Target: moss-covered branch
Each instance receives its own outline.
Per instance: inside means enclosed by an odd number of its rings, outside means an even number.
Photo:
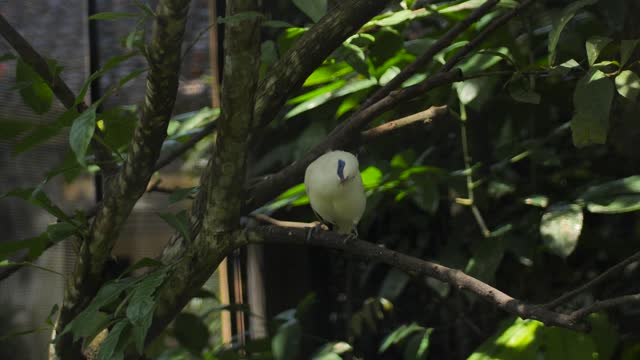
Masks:
[[[177,92],[181,49],[189,2],[188,0],[161,0],[156,8],[151,42],[147,49],[149,68],[147,80],[147,90],[141,118],[138,123],[128,151],[127,160],[115,175],[107,181],[105,198],[94,219],[88,238],[83,240],[77,265],[65,291],[65,298],[57,326],[58,333],[81,311],[103,282],[102,276],[104,264],[111,254],[111,250],[125,221],[137,201],[144,192],[158,158],[161,146],[166,136],[166,130],[173,108]],[[57,357],[63,359],[74,359],[80,357],[79,344],[73,344],[71,336],[66,335],[56,345]]]
[[[166,326],[210,276],[220,262],[233,249],[234,237],[240,225],[240,215],[245,192],[246,160],[250,131],[253,125],[253,112],[251,107],[246,105],[253,103],[256,90],[260,56],[259,19],[252,18],[226,24],[224,44],[225,59],[222,88],[221,115],[218,121],[216,146],[202,181],[201,193],[194,205],[193,213],[195,221],[199,221],[198,213],[202,213],[201,230],[190,244],[184,239],[176,239],[165,249],[162,260],[166,263],[178,261],[174,273],[160,292],[160,301],[148,339],[151,339]],[[256,0],[228,0],[227,5],[227,16],[232,16],[238,13],[258,10]]]

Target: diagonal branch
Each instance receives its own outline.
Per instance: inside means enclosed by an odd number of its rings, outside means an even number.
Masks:
[[[602,283],[606,280],[617,274],[629,265],[640,260],[640,251],[611,267],[601,274],[579,287],[564,294],[544,305],[545,308],[549,309],[553,309],[565,303],[579,294],[584,292]]]
[[[102,282],[103,267],[126,219],[139,198],[144,192],[158,158],[161,146],[166,136],[166,131],[177,93],[179,68],[181,60],[180,53],[189,2],[188,0],[161,0],[156,7],[152,39],[146,51],[149,65],[146,96],[141,117],[137,125],[129,147],[127,159],[118,172],[107,183],[105,198],[94,219],[88,238],[84,240],[80,250],[80,257],[66,291],[65,302],[61,310],[57,328],[58,334],[77,315],[95,293]],[[56,352],[73,357],[79,352],[78,346],[68,334],[56,344]]]
[[[6,20],[0,12],[0,33],[5,39],[16,51],[25,62],[40,75],[45,82],[50,86],[53,92],[63,105],[67,108],[72,108],[75,104],[76,100],[76,96],[73,92],[58,74],[53,74],[47,62]],[[87,107],[85,103],[81,103],[76,107],[79,113],[83,112]]]
[[[558,326],[579,331],[586,331],[588,327],[578,322],[578,319],[568,315],[551,311],[537,305],[529,304],[514,298],[491,286],[458,270],[397,252],[362,240],[345,240],[345,236],[329,231],[314,232],[312,236],[307,240],[308,231],[304,229],[272,226],[260,226],[246,232],[239,245],[243,245],[255,243],[281,243],[318,246],[339,250],[368,261],[385,263],[414,276],[428,276],[447,283],[461,290],[465,290],[475,294],[484,300],[509,313],[527,319],[536,319],[550,326]]]
[[[37,72],[40,76],[49,86],[53,92],[63,105],[69,110],[75,106],[76,112],[81,113],[88,108],[84,100],[76,104],[76,96],[66,83],[62,79],[58,73],[52,73],[50,67],[44,57],[39,54],[24,37],[23,37],[8,23],[4,17],[0,13],[0,34],[16,51],[20,55],[21,59]],[[101,141],[97,141],[94,139],[103,137],[102,131],[96,126],[91,145],[95,152],[99,167],[110,172],[114,170],[113,164],[111,164],[111,150]]]
[[[254,109],[255,122],[257,126],[263,126],[269,123],[281,108],[291,93],[299,88],[307,77],[346,39],[386,6],[389,0],[342,0],[333,8],[329,10],[323,18],[306,32],[295,43],[275,64],[259,84]]]

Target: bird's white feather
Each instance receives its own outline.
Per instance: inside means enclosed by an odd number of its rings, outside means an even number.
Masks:
[[[338,233],[347,234],[353,231],[363,215],[366,205],[366,198],[360,173],[358,160],[353,154],[343,151],[331,151],[321,156],[308,166],[305,173],[305,187],[312,208],[324,221],[334,224]],[[341,171],[339,171],[340,164],[339,160],[343,162]],[[343,175],[342,180],[339,174]]]

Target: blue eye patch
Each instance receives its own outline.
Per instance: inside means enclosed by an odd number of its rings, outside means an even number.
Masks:
[[[337,174],[341,180],[344,180],[344,168],[346,164],[344,160],[340,159],[338,161]]]

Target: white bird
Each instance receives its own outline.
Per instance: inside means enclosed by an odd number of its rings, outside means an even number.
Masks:
[[[358,160],[353,154],[343,151],[331,151],[321,156],[311,163],[306,169],[304,182],[306,191],[312,208],[323,221],[334,224],[337,232],[343,234],[357,233],[357,225],[365,211],[366,203],[366,198],[360,173]]]

